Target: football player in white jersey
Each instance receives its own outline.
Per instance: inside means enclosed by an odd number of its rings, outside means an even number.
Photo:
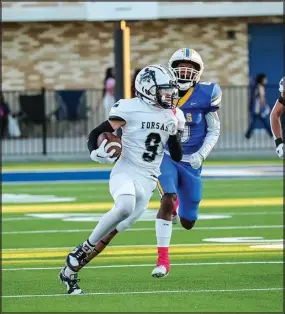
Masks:
[[[281,129],[282,131],[281,124],[281,116],[285,111],[285,77],[283,77],[280,82],[279,85],[279,90],[281,94],[279,98],[277,99],[275,104],[271,112],[270,117],[270,121],[272,133],[273,133],[276,146],[276,152],[279,157],[282,158],[284,157],[284,137],[282,140]],[[283,131],[283,135],[285,131],[285,129],[284,128]]]
[[[78,285],[78,271],[83,267],[99,253],[98,245],[105,247],[107,243],[102,240],[108,235],[123,231],[130,227],[141,215],[145,210],[157,184],[157,179],[160,173],[160,166],[166,145],[167,144],[172,158],[177,161],[182,159],[181,134],[185,124],[184,116],[179,109],[173,110],[173,101],[177,94],[177,81],[174,72],[166,67],[159,65],[150,65],[139,72],[136,79],[135,85],[137,97],[132,99],[123,99],[114,104],[110,112],[109,119],[91,131],[88,140],[88,148],[92,160],[101,163],[113,163],[117,157],[113,157],[114,151],[107,153],[105,147],[107,140],[103,141],[98,148],[96,139],[104,132],[113,132],[122,126],[122,150],[121,155],[112,170],[109,183],[110,192],[114,200],[114,207],[102,217],[88,239],[73,249],[66,259],[66,266],[60,271],[59,278],[67,287],[67,293],[71,295],[81,294],[83,292]]]

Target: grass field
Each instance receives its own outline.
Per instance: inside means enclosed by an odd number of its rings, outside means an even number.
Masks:
[[[64,285],[59,283],[57,276],[69,250],[87,238],[100,214],[108,210],[112,203],[107,183],[75,183],[3,185],[3,193],[16,194],[51,195],[76,198],[75,202],[61,203],[7,204],[3,206],[2,221],[2,264],[3,312],[213,312],[282,312],[283,300],[283,260],[281,242],[283,238],[282,195],[282,183],[280,179],[214,180],[204,181],[204,198],[200,210],[201,218],[192,231],[185,231],[178,225],[174,226],[171,251],[172,268],[169,276],[163,279],[153,279],[150,274],[156,262],[156,243],[153,218],[160,199],[157,193],[153,196],[146,216],[149,220],[139,222],[130,230],[118,235],[106,250],[89,264],[80,274],[80,285],[86,294],[79,296],[67,296]]]
[[[42,169],[47,167],[55,169],[58,168],[79,168],[77,169],[84,168],[110,168],[109,164],[100,164],[92,162],[88,160],[89,161],[83,162],[76,162],[56,161],[36,162],[38,161],[20,163],[8,162],[3,163],[2,168],[5,172],[5,170],[32,169]],[[269,165],[267,164],[276,165],[282,165],[282,160],[275,158],[265,158],[259,160],[253,159],[235,160],[227,159],[223,159],[205,160],[204,165],[208,166],[223,165],[221,166],[230,165]]]

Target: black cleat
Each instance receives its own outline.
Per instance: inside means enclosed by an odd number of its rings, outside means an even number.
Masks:
[[[65,276],[64,271],[66,267],[65,267],[60,271],[59,276],[60,281],[66,285],[67,289],[67,293],[70,295],[75,295],[84,294],[78,285],[78,282],[81,280],[77,278],[78,276],[78,274],[76,274],[72,275],[72,278],[67,278],[69,277]]]
[[[74,271],[77,272],[83,267],[93,258],[100,253],[100,252],[95,249],[89,242],[88,240],[78,246],[74,248],[72,252],[67,255],[66,262],[67,266]]]

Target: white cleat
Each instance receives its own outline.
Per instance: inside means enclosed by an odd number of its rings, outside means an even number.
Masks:
[[[172,224],[178,224],[180,222],[180,218],[179,218],[178,214],[174,215],[171,216]]]
[[[66,277],[64,273],[65,267],[60,271],[59,276],[60,281],[66,285],[67,289],[67,293],[70,295],[79,295],[83,294],[83,292],[78,285],[78,282],[81,280],[77,278],[78,274],[74,274],[72,278],[70,278]]]
[[[161,278],[166,277],[169,273],[166,268],[165,266],[161,265],[160,266],[156,266],[152,272],[151,275],[155,278]]]

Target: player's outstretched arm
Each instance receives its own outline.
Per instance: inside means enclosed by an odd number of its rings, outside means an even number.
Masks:
[[[202,146],[199,150],[199,152],[202,156],[204,160],[205,160],[212,150],[216,144],[219,138],[220,134],[220,122],[219,117],[217,112],[210,112],[205,115],[205,117],[207,124],[207,133],[204,142]]]
[[[205,117],[207,124],[207,131],[205,139],[202,146],[201,147],[198,151],[190,156],[189,162],[192,168],[195,169],[199,169],[202,165],[203,162],[208,156],[214,147],[217,142],[220,135],[220,121],[217,113],[215,112],[210,112],[205,115]]]
[[[284,138],[282,141],[281,130],[281,126],[280,119],[281,115],[285,112],[285,96],[284,92],[277,100],[271,112],[270,117],[270,123],[276,146],[276,151],[277,155],[281,158],[283,158],[284,154],[283,144]]]

